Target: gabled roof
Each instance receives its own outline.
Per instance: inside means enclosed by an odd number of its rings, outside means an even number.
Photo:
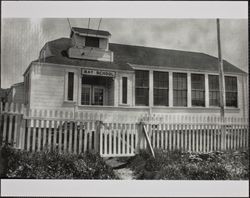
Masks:
[[[107,37],[112,35],[107,31],[99,30],[97,30],[84,28],[72,27],[72,31],[73,31],[80,34],[87,34],[98,35]]]
[[[192,70],[218,72],[218,60],[217,58],[203,53],[175,50],[154,48],[111,43],[109,44],[109,48],[114,54],[114,62],[106,62],[85,60],[69,58],[67,55],[67,49],[73,46],[71,39],[67,38],[62,38],[60,39],[54,40],[47,43],[50,55],[52,56],[46,58],[44,61],[49,63],[69,65],[90,67],[107,69],[118,70],[134,70],[129,64],[139,65],[143,65],[153,67],[164,67],[176,69]],[[224,60],[224,72],[229,73],[245,73],[245,72],[228,62]]]
[[[125,62],[133,64],[142,65],[166,67],[176,69],[188,69],[202,71],[218,71],[218,58],[203,53],[175,50],[165,49],[137,46],[109,43],[110,50],[114,52],[114,62]],[[223,62],[224,68],[224,72],[241,73],[244,72],[238,68],[230,63],[224,60]]]

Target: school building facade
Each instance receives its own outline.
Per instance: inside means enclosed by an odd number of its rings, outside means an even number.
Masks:
[[[111,114],[117,113],[126,115],[153,114],[171,114],[194,115],[201,114],[220,115],[219,101],[220,97],[219,88],[219,67],[217,58],[203,53],[145,47],[120,44],[110,43],[111,34],[106,31],[79,28],[73,27],[69,38],[62,38],[48,42],[42,48],[38,59],[31,62],[24,74],[24,82],[23,86],[24,94],[24,104],[31,109],[52,109],[97,112],[105,112]],[[225,116],[248,117],[248,74],[227,61],[223,61],[225,80]]]

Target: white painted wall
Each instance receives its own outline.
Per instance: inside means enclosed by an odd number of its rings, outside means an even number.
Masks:
[[[41,65],[37,64],[33,64],[32,66],[31,77],[31,90],[30,107],[33,108],[43,108],[47,109],[54,108],[60,108],[64,107],[65,108],[69,107],[71,102],[67,102],[65,99],[65,87],[66,79],[65,77],[66,71],[75,71],[75,73],[79,73],[77,69],[67,68],[45,65],[46,64]],[[77,91],[76,93],[75,91],[75,100],[77,96]],[[76,88],[75,86],[76,92],[77,90],[77,86]],[[76,82],[75,85],[76,86]]]
[[[12,86],[8,95],[8,102],[12,103],[16,103],[23,104],[24,102],[24,85],[23,83],[15,86]]]
[[[66,71],[71,71],[75,72],[75,101],[80,104],[81,95],[80,91],[81,85],[81,72],[79,67],[43,64],[35,63],[31,68],[31,88],[30,108],[48,109],[73,109],[74,103],[65,100],[66,88],[67,81],[66,76]],[[123,112],[128,110],[136,114],[139,114],[147,112],[156,113],[172,114],[191,115],[203,114],[204,115],[220,115],[220,107],[209,107],[207,103],[205,107],[172,107],[174,106],[166,107],[158,107],[154,106],[144,107],[135,107],[134,102],[135,98],[134,87],[135,78],[134,77],[134,73],[123,71],[118,72],[117,72],[116,77],[111,85],[107,89],[108,95],[106,99],[108,100],[106,105],[112,105],[116,107],[115,112],[123,111]],[[247,93],[248,86],[246,77],[248,76],[240,74],[241,75],[236,75],[238,80],[238,100],[239,104],[238,108],[226,108],[225,113],[226,116],[237,116],[242,117],[248,115],[248,91]],[[122,104],[122,77],[124,76],[128,78],[128,104]],[[89,109],[101,111],[100,109],[92,106],[87,107],[81,106],[83,107],[77,106],[79,110]],[[188,83],[188,95],[191,95],[191,87]],[[113,107],[103,107],[103,111],[109,110]],[[188,82],[190,81],[189,77],[191,72],[188,72]],[[188,104],[190,105],[192,99],[188,99]],[[206,95],[208,98],[208,93],[206,90]],[[171,94],[169,99],[172,100]],[[170,100],[170,104],[174,103]]]

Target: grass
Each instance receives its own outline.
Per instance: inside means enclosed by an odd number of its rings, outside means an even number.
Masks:
[[[135,173],[138,179],[153,179],[176,180],[248,180],[249,174],[249,151],[222,152],[200,153],[195,154],[193,153],[183,153],[179,151],[171,151],[155,150],[155,158],[152,157],[149,152],[145,151],[141,151],[139,155],[135,156],[130,162],[129,166]]]
[[[1,174],[1,178],[6,178],[43,179],[117,179],[113,171],[110,167],[106,165],[102,158],[96,153],[89,152],[82,154],[78,155],[72,154],[60,154],[57,152],[41,152],[31,153],[29,152],[16,150],[8,146],[1,147],[1,153],[2,159],[4,166],[3,170]]]

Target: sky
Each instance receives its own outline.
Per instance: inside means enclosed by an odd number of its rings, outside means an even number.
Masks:
[[[115,43],[153,47],[180,50],[206,53],[213,56],[218,56],[217,44],[216,19],[130,19],[108,18],[102,18],[99,29],[108,31],[112,34],[110,42]],[[23,74],[29,65],[31,61],[37,59],[39,52],[46,42],[63,37],[69,37],[70,29],[68,22],[66,18],[2,18],[1,29],[1,88],[9,88],[13,83],[23,82]],[[222,58],[226,60],[248,73],[248,19],[220,19],[221,31]],[[89,23],[89,18],[70,18],[70,26],[97,29],[101,18],[91,18]]]

